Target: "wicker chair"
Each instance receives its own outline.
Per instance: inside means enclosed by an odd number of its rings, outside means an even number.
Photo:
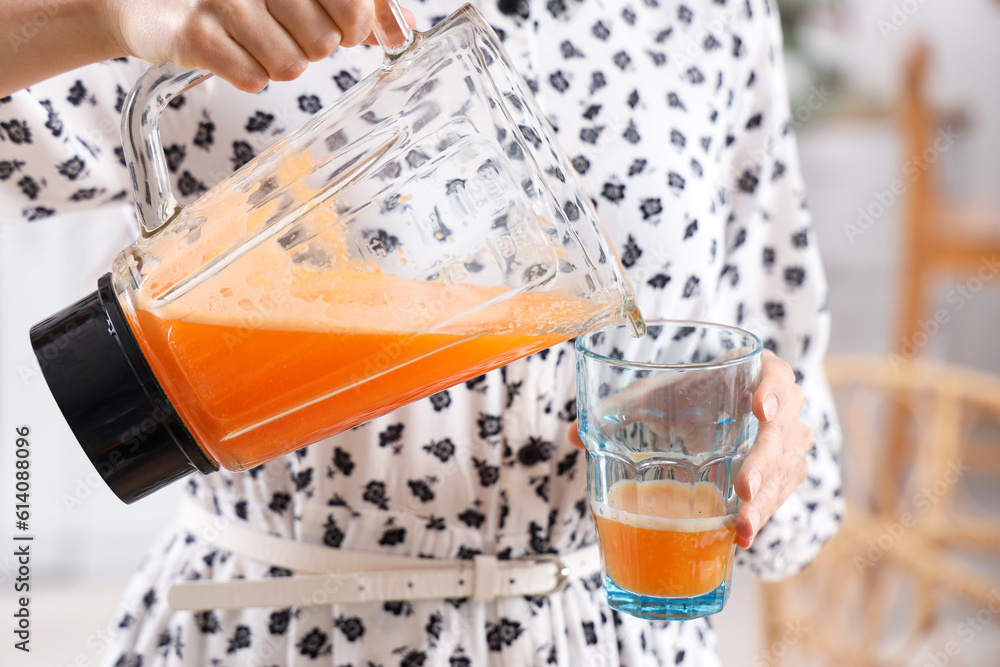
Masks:
[[[1000,252],[1000,217],[993,202],[971,202],[954,199],[942,188],[936,163],[950,144],[938,145],[938,131],[945,126],[964,125],[963,113],[946,113],[933,107],[927,92],[928,71],[931,66],[931,52],[926,43],[918,40],[910,48],[905,59],[901,90],[897,102],[902,144],[907,166],[898,182],[907,186],[901,198],[904,204],[899,304],[896,326],[898,336],[897,353],[906,359],[919,357],[933,336],[925,328],[938,326],[932,301],[935,287],[946,279],[960,281],[981,280],[984,270],[992,277],[992,261]],[[908,441],[897,437],[890,441],[891,456],[898,461],[907,461],[912,455]],[[893,416],[893,431],[899,435],[903,419],[899,410]],[[890,496],[897,493],[890,475],[884,486]]]
[[[826,369],[837,400],[844,443],[843,462],[846,513],[841,530],[823,549],[816,561],[796,577],[763,586],[766,649],[753,665],[849,665],[853,667],[928,664],[925,643],[940,627],[947,605],[966,604],[971,612],[986,608],[1000,612],[1000,581],[969,562],[969,554],[997,561],[1000,556],[1000,522],[983,507],[971,513],[969,483],[991,473],[965,459],[971,440],[1000,440],[1000,378],[976,371],[925,362],[899,362],[897,358],[850,357],[829,360]],[[911,443],[914,456],[904,474],[899,492],[889,505],[878,493],[883,480],[900,476],[886,446],[897,407],[908,411],[903,434]],[[970,664],[948,656],[950,665]]]

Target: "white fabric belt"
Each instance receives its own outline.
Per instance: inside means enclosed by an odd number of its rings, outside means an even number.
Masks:
[[[186,500],[181,511],[182,522],[193,535],[222,549],[300,573],[290,577],[276,577],[256,580],[188,581],[173,585],[167,598],[174,610],[193,610],[262,607],[317,606],[339,603],[472,597],[476,601],[488,601],[503,597],[547,595],[560,590],[572,579],[591,575],[600,569],[600,554],[596,544],[566,555],[549,554],[502,561],[491,555],[477,555],[471,560],[440,560],[351,551],[278,537],[245,527]]]

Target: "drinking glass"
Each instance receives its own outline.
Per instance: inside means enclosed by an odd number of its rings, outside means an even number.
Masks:
[[[730,593],[738,497],[732,484],[757,435],[757,422],[752,412],[752,396],[760,380],[762,345],[758,337],[738,328],[707,323],[663,320],[647,322],[647,335],[634,339],[623,325],[579,336],[576,343],[578,378],[578,430],[587,450],[588,494],[600,541],[604,586],[611,607],[636,616],[653,619],[690,619],[721,612]]]

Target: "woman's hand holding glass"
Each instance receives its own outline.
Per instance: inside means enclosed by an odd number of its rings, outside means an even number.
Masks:
[[[736,541],[739,546],[748,548],[762,527],[808,475],[806,457],[813,444],[813,432],[799,417],[805,401],[804,393],[796,382],[791,366],[766,349],[762,357],[761,381],[750,397],[753,413],[758,419],[758,436],[735,479],[734,488],[742,501],[736,524]],[[607,398],[625,413],[641,410],[648,416],[655,413],[648,408],[656,403],[657,387],[655,383],[661,376],[653,376],[645,383],[640,380],[621,393]],[[672,419],[670,430],[675,433],[687,431],[689,437],[700,439],[708,436],[696,432],[699,423],[692,421],[689,429]],[[584,448],[575,422],[570,426],[568,435],[571,443],[578,448]],[[659,430],[653,417],[641,418],[653,432]],[[711,391],[709,387],[692,387],[692,392]]]

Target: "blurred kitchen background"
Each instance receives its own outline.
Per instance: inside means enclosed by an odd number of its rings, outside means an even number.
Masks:
[[[1000,268],[994,256],[1000,245],[1000,2],[994,0],[782,0],[792,108],[816,231],[828,272],[833,327],[830,362],[848,447],[845,459],[849,513],[845,530],[804,575],[778,587],[762,586],[740,572],[728,609],[715,620],[724,665],[1000,665],[1000,522],[988,523],[1000,507],[1000,442],[993,415],[1000,414]],[[128,207],[86,221],[50,218],[31,225],[0,226],[0,428],[6,452],[15,424],[33,427],[33,654],[13,653],[10,640],[0,645],[0,665],[96,665],[121,590],[157,534],[177,511],[177,489],[169,489],[126,508],[98,480],[56,411],[34,364],[25,334],[28,326],[80,295],[59,290],[64,286],[92,282],[133,235]],[[12,609],[13,558],[0,554],[0,609]],[[39,268],[36,275],[8,275],[14,255]],[[100,237],[109,251],[64,261]],[[12,509],[8,475],[3,475],[0,506]],[[953,462],[962,476],[944,474]]]

